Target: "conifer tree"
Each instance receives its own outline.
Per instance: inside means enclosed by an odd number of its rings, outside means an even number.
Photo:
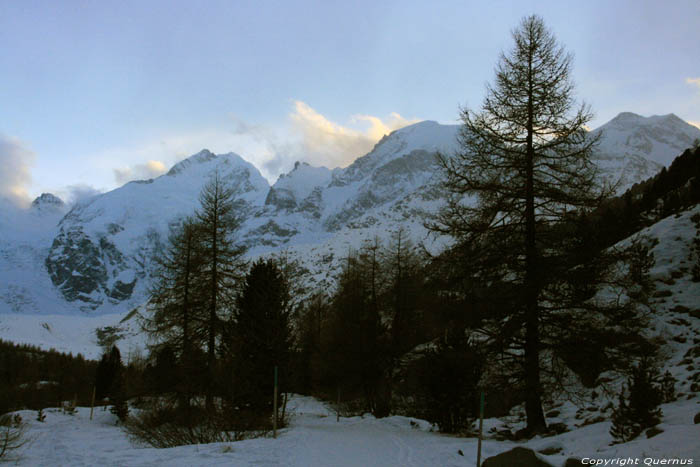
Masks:
[[[289,281],[273,259],[260,259],[254,263],[246,276],[240,292],[236,300],[236,307],[231,321],[227,326],[227,331],[224,341],[228,346],[226,354],[232,359],[231,366],[233,377],[233,390],[236,401],[260,408],[265,406],[270,402],[273,389],[273,371],[277,365],[282,393],[288,385],[287,377],[292,343],[290,297]]]
[[[107,395],[112,406],[110,411],[118,417],[120,421],[124,421],[127,417],[129,411],[128,407],[125,377],[125,370],[118,347],[114,345],[107,360],[108,374],[111,378]]]
[[[122,365],[120,352],[117,346],[113,345],[109,353],[104,353],[101,358],[96,371],[96,377],[95,386],[97,399],[100,400],[109,397],[111,398],[113,389]]]
[[[241,222],[237,216],[233,189],[227,185],[218,170],[201,191],[199,198],[201,205],[195,216],[198,224],[198,237],[201,254],[201,267],[199,275],[202,283],[200,300],[205,312],[205,321],[207,364],[208,373],[205,402],[208,410],[213,409],[217,337],[219,336],[223,320],[233,307],[236,288],[242,278],[243,258],[245,248],[236,243],[235,234]]]
[[[366,410],[379,415],[386,415],[388,401],[382,399],[381,389],[388,358],[388,348],[385,337],[386,329],[381,320],[379,298],[383,284],[382,275],[379,266],[379,252],[375,244],[369,243],[361,253],[350,252],[338,281],[338,287],[332,299],[327,347],[328,351],[326,362],[328,376],[344,394],[361,395],[364,399]]]
[[[659,379],[658,370],[654,367],[650,358],[643,357],[637,365],[633,367],[627,384],[628,392],[623,385],[619,398],[618,407],[613,411],[612,423],[610,434],[618,441],[625,442],[635,438],[644,430],[658,424],[662,416],[662,412],[659,406],[663,401],[664,394],[662,389],[658,384]]]
[[[418,328],[417,321],[420,304],[420,297],[423,287],[421,264],[414,245],[403,228],[399,228],[392,236],[389,246],[383,249],[383,262],[382,266],[386,271],[387,281],[385,302],[391,319],[391,352],[393,357],[397,358],[414,346],[418,344],[417,339]]]
[[[170,365],[169,370],[180,382],[170,389],[179,392],[181,405],[188,406],[194,391],[193,380],[198,371],[194,355],[206,339],[207,319],[202,302],[203,285],[201,281],[202,257],[198,242],[198,226],[193,219],[189,218],[171,228],[166,246],[156,258],[157,269],[150,289],[150,299],[148,303],[150,314],[143,324],[144,328],[156,341],[152,349],[158,356],[164,351],[171,352],[178,361],[176,365]]]
[[[591,318],[605,309],[608,319],[631,319],[633,308],[630,304],[601,303],[594,300],[596,290],[604,285],[619,286],[611,275],[614,264],[623,258],[605,254],[593,238],[582,235],[577,217],[596,208],[611,190],[601,184],[597,167],[591,157],[598,141],[587,134],[584,126],[593,118],[588,106],[575,104],[571,70],[572,56],[565,51],[538,16],[525,17],[513,32],[514,48],[501,56],[496,67],[494,86],[488,85],[481,112],[464,109],[461,114],[463,124],[459,137],[461,149],[455,157],[441,157],[445,185],[449,193],[446,207],[431,228],[454,237],[460,250],[469,253],[464,266],[489,306],[490,328],[485,329],[497,353],[518,364],[516,377],[525,396],[527,431],[532,434],[547,430],[542,407],[544,350],[568,353],[563,344],[577,336],[560,331],[587,329],[597,320]]]

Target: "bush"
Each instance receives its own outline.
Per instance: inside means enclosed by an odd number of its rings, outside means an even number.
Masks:
[[[19,448],[26,444],[27,440],[24,435],[24,425],[21,416],[17,415],[11,416],[9,413],[4,415],[0,416],[0,459],[7,460],[7,457],[10,452]]]
[[[168,448],[182,445],[203,444],[217,442],[230,442],[266,436],[271,432],[271,420],[267,417],[258,413],[242,411],[224,411],[219,409],[214,411],[208,411],[196,406],[180,407],[160,401],[155,403],[138,414],[130,417],[124,424],[126,431],[133,439],[147,443],[156,448]],[[278,427],[285,427],[287,420],[278,421]]]
[[[427,352],[423,362],[422,375],[423,386],[421,392],[423,416],[429,421],[438,425],[440,431],[447,433],[458,433],[469,429],[477,414],[478,396],[477,385],[480,379],[484,360],[462,331],[455,331],[439,339],[436,348]]]
[[[661,378],[660,381],[660,389],[662,396],[662,402],[666,403],[674,401],[677,399],[675,388],[675,385],[677,381],[670,373],[668,369]]]
[[[628,395],[624,385],[619,396],[618,406],[613,412],[610,433],[617,442],[625,442],[635,438],[646,429],[654,426],[659,423],[663,411],[658,407],[663,401],[664,395],[662,389],[656,383],[659,379],[658,371],[648,358],[643,358],[637,366],[632,369],[632,374],[628,381]]]

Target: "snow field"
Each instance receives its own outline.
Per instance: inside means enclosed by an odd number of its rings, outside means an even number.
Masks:
[[[335,413],[324,404],[310,397],[292,396],[288,407],[293,416],[289,427],[279,431],[277,439],[261,438],[230,443],[182,446],[166,449],[151,448],[129,439],[125,433],[116,423],[116,417],[102,408],[95,408],[93,421],[89,421],[90,408],[80,407],[75,415],[68,415],[57,409],[46,409],[46,422],[37,422],[35,411],[19,411],[27,425],[27,435],[31,441],[15,455],[16,465],[37,466],[214,466],[218,465],[314,467],[329,466],[390,467],[475,466],[478,441],[474,438],[460,438],[430,432],[430,424],[424,421],[398,416],[376,419],[370,415],[337,419]],[[560,453],[541,457],[557,467],[570,457],[598,459],[640,458],[640,466],[645,458],[662,459],[691,459],[700,463],[700,425],[693,425],[692,418],[700,409],[700,401],[696,398],[663,405],[664,417],[660,427],[664,432],[650,439],[643,436],[628,443],[610,446],[609,421],[592,424],[559,435],[545,438],[537,437],[524,443],[485,439],[482,448],[482,460],[520,445],[537,451],[560,448]],[[485,420],[485,426],[500,426],[503,422],[497,419]]]

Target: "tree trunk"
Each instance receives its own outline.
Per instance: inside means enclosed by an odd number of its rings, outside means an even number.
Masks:
[[[218,261],[217,241],[218,231],[218,196],[219,190],[217,176],[216,183],[216,189],[217,197],[214,201],[213,211],[214,210],[212,230],[212,239],[211,290],[208,341],[208,381],[205,400],[205,406],[208,411],[212,411],[214,407],[213,400],[213,395],[215,375],[214,373],[215,359],[215,347],[216,325],[217,318],[216,314],[218,294],[218,270],[219,266]]]
[[[535,157],[533,143],[534,126],[533,121],[533,88],[531,76],[528,76],[529,84],[528,95],[529,93],[526,146],[526,201],[525,211],[526,233],[526,263],[524,283],[525,287],[526,309],[525,323],[526,329],[525,354],[525,373],[526,403],[527,431],[532,434],[546,430],[546,424],[542,408],[539,357],[540,343],[538,306],[539,286],[537,278],[538,258],[536,242],[534,196],[534,161]],[[532,68],[532,61],[528,65]]]

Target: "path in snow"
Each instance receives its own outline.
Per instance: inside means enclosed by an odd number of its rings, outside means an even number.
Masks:
[[[76,415],[70,416],[55,409],[48,409],[45,423],[36,422],[36,411],[20,411],[28,425],[28,435],[33,441],[21,451],[17,465],[46,466],[143,466],[166,465],[170,466],[223,465],[248,466],[297,466],[301,467],[326,466],[474,466],[476,444],[474,440],[450,437],[428,432],[424,421],[421,428],[411,425],[409,418],[396,416],[378,420],[370,416],[336,419],[335,413],[313,398],[296,396],[290,401],[289,408],[294,415],[290,427],[279,431],[278,439],[264,438],[231,443],[220,443],[161,449],[139,446],[131,441],[117,425],[114,415],[96,408],[94,420],[89,421],[89,408],[79,408]],[[458,455],[459,448],[465,453],[466,457]],[[503,448],[494,446],[495,453]]]

